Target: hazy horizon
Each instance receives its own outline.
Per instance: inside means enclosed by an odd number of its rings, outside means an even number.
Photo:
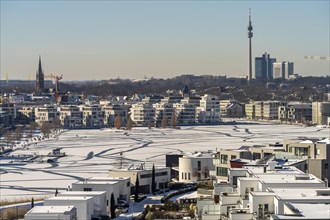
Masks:
[[[295,72],[304,76],[329,76],[330,62],[325,60],[307,60],[304,56],[329,56],[330,44],[329,15],[330,1],[212,1],[44,1],[1,1],[1,64],[0,71],[2,80],[8,74],[9,79],[34,79],[38,63],[38,56],[41,55],[42,63],[45,74],[63,74],[63,81],[78,80],[127,79],[160,78],[171,78],[182,74],[205,75],[220,75],[230,77],[246,76],[248,71],[248,46],[247,29],[249,8],[252,8],[252,22],[254,36],[252,40],[253,58],[267,52],[278,61],[291,61],[295,63]]]

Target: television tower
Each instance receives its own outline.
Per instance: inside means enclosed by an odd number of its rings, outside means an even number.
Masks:
[[[249,70],[248,81],[251,81],[252,79],[252,44],[251,40],[253,36],[253,32],[252,31],[253,29],[251,19],[251,9],[249,9],[249,21],[248,30],[249,46]]]

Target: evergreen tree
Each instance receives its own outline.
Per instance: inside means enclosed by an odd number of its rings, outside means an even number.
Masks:
[[[152,186],[152,193],[155,194],[156,188],[155,173],[155,167],[153,163],[152,172],[152,184],[151,182]]]
[[[110,211],[111,219],[116,218],[116,217],[115,208],[116,210],[115,201],[114,195],[112,192],[111,194],[110,207]]]
[[[135,184],[135,188],[134,201],[137,202],[138,200],[139,186],[139,180],[138,176],[137,176]]]

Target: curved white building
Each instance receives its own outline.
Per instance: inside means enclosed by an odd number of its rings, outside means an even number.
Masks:
[[[179,158],[179,181],[182,182],[186,182],[186,183],[198,181],[200,180],[209,178],[209,171],[215,170],[214,169],[213,158],[213,154],[208,152],[195,152],[193,153],[184,155],[184,156]]]

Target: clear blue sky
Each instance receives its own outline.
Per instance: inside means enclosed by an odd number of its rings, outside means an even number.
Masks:
[[[29,75],[34,79],[37,68],[38,56],[42,56],[43,67],[46,74],[63,74],[65,80],[108,79],[118,77],[122,78],[139,79],[145,76],[167,78],[188,73],[197,75],[206,74],[234,76],[245,76],[248,71],[248,46],[247,29],[249,8],[252,8],[253,40],[253,57],[259,56],[264,52],[268,52],[279,61],[293,61],[295,65],[295,72],[305,76],[311,75],[320,76],[329,75],[330,61],[307,60],[303,57],[308,55],[329,56],[330,44],[329,45],[330,7],[330,0],[318,1],[54,1],[1,1],[1,79],[8,73],[9,79],[28,79]]]

